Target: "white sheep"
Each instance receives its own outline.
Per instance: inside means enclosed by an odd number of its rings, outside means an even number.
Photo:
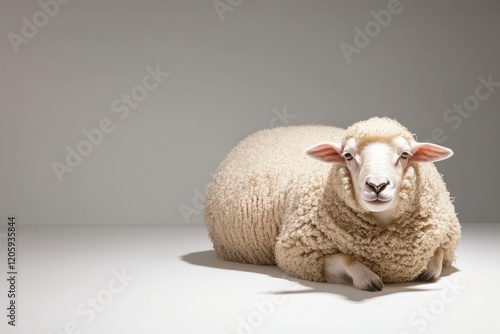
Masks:
[[[439,277],[443,265],[451,265],[460,235],[460,228],[452,202],[441,177],[432,162],[449,158],[454,152],[436,144],[416,142],[410,132],[398,122],[385,118],[372,118],[358,123],[346,129],[322,126],[301,126],[277,128],[260,131],[242,140],[227,156],[217,170],[209,187],[205,204],[205,221],[217,255],[226,260],[257,264],[276,264],[288,274],[305,280],[335,282],[351,281],[356,288],[371,291],[381,290],[384,282],[401,282],[418,279],[431,280]]]

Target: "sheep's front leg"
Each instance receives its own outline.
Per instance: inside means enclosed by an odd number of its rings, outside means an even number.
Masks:
[[[336,254],[325,256],[325,265],[324,272],[327,282],[334,283],[352,282],[352,283],[357,289],[369,291],[380,291],[383,287],[383,283],[379,276],[369,269],[369,268],[353,257],[342,253]]]
[[[438,248],[435,252],[433,256],[430,260],[428,264],[426,269],[417,277],[417,280],[429,281],[437,279],[440,275],[442,270],[443,259],[444,253],[442,249]]]

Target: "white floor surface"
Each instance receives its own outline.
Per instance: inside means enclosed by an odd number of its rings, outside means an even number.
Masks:
[[[350,286],[308,282],[289,278],[275,266],[258,266],[225,262],[216,258],[203,225],[41,226],[18,226],[16,328],[7,324],[8,283],[2,278],[0,285],[0,301],[2,308],[0,333],[46,334],[75,333],[316,333],[499,333],[500,224],[465,224],[456,265],[445,270],[442,277],[434,283],[386,284],[382,292],[363,292]],[[8,278],[5,234],[0,244],[0,256],[4,277]]]

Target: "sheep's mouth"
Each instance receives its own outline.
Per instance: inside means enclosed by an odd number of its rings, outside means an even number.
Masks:
[[[365,199],[363,204],[362,205],[365,209],[371,212],[381,212],[387,210],[392,204],[392,198],[388,198],[387,197],[383,198],[376,198],[372,200],[367,200]]]
[[[373,204],[385,204],[393,199],[391,198],[383,198],[377,197],[376,199],[367,201],[368,203]]]
[[[372,211],[383,211],[391,203],[393,198],[391,197],[376,197],[372,199],[365,199],[364,201],[368,207],[366,207]]]
[[[381,203],[390,202],[388,201],[392,200],[392,196],[382,196],[382,194],[379,195],[373,199],[368,201],[369,202],[377,203]]]
[[[367,196],[367,195],[362,196],[363,200],[367,202],[367,203],[380,204],[386,203],[392,200],[393,198],[394,197],[389,195],[383,194],[371,194]]]
[[[362,194],[361,193],[361,198],[366,202],[371,204],[380,205],[385,203],[386,204],[394,199],[394,189],[386,189],[380,193],[376,193],[372,191],[367,191],[365,188]]]

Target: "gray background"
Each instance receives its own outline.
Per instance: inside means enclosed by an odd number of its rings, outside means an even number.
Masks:
[[[447,139],[442,143],[455,151],[455,157],[438,164],[456,204],[462,222],[498,222],[495,212],[498,205],[498,142],[495,132],[499,124],[500,86],[456,129],[442,118],[446,110],[474,94],[479,75],[500,82],[500,1],[401,1],[402,11],[348,62],[341,51],[341,41],[354,45],[355,27],[361,28],[374,19],[369,11],[387,9],[387,1],[232,1],[231,9],[219,17],[211,1],[116,1],[76,1],[60,6],[59,11],[16,53],[9,40],[9,33],[22,34],[23,16],[33,23],[33,15],[42,9],[36,1],[3,1],[0,5],[0,97],[2,102],[0,126],[0,211],[4,217],[16,213],[19,223],[30,224],[157,224],[202,223],[200,200],[212,173],[228,151],[243,137],[261,128],[294,124],[330,124],[344,127],[374,115],[395,117],[417,134],[420,140],[432,138],[432,129],[441,128]],[[81,130],[97,128],[102,118],[109,118],[115,127],[70,174],[64,174],[60,183],[51,165],[55,161],[64,163],[67,145],[75,148],[84,137]],[[111,109],[111,102],[141,83],[148,67],[157,67],[170,74],[122,121]],[[282,120],[276,116],[285,111],[294,117]],[[180,209],[190,211],[183,218]]]

